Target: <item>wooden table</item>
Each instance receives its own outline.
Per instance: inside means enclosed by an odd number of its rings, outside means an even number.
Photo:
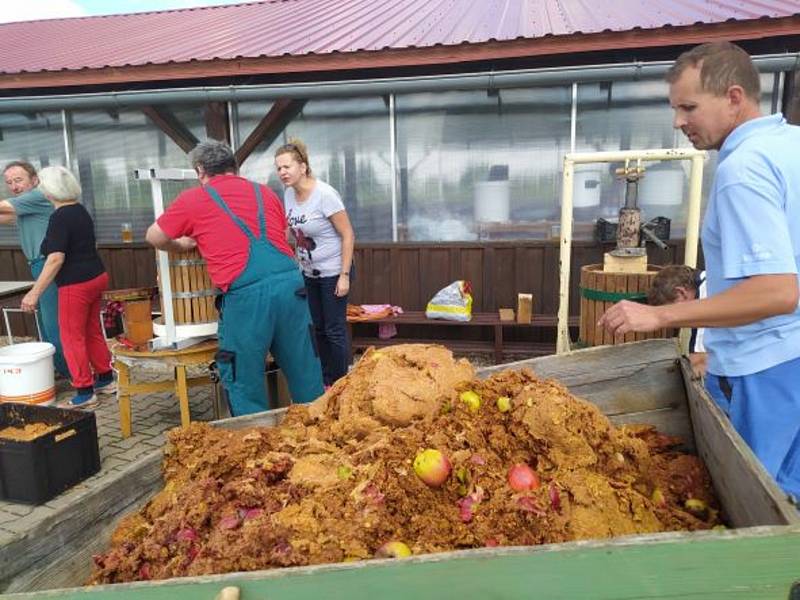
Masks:
[[[130,437],[132,432],[130,396],[135,394],[168,391],[174,391],[179,400],[182,427],[190,424],[190,413],[188,401],[188,388],[212,383],[209,375],[187,378],[187,366],[208,365],[214,358],[218,345],[217,340],[209,340],[199,344],[178,350],[140,351],[131,350],[115,341],[110,348],[113,356],[113,365],[118,374],[118,397],[120,413],[120,424],[123,438]],[[147,364],[149,362],[154,362],[164,366],[174,368],[174,379],[170,381],[131,383],[130,368]]]

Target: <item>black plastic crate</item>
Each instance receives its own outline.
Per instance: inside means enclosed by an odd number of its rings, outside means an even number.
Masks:
[[[2,403],[0,407],[0,429],[11,426],[17,427],[32,423],[61,424],[58,428],[30,441],[19,441],[0,438],[0,499],[39,505],[101,470],[95,414],[84,411],[14,403]]]

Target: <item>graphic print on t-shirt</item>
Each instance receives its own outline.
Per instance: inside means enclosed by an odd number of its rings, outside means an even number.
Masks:
[[[286,217],[293,235],[295,236],[298,252],[298,258],[303,262],[312,263],[312,251],[316,249],[316,241],[311,237],[306,236],[301,228],[296,225],[306,224],[306,215],[295,216],[290,209]]]

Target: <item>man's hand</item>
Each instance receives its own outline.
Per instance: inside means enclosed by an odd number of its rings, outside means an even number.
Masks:
[[[21,309],[26,312],[34,312],[37,307],[39,298],[39,294],[32,290],[31,289],[24,297],[21,302]]]
[[[604,328],[611,333],[616,336],[631,332],[649,332],[658,330],[664,327],[658,307],[650,306],[631,301],[623,300],[607,310],[598,321],[598,325]]]
[[[187,252],[192,250],[197,247],[197,242],[192,238],[187,236],[183,236],[172,241],[176,248],[177,249],[182,252]]]
[[[707,353],[703,352],[699,352],[697,353],[690,353],[688,358],[690,362],[693,378],[698,380],[703,378],[705,376],[707,369]]]

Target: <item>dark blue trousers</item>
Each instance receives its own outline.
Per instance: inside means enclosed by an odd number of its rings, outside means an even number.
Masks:
[[[315,330],[318,348],[322,366],[324,385],[331,385],[340,378],[347,374],[349,363],[350,351],[346,318],[347,296],[337,297],[335,291],[338,276],[330,277],[304,277],[307,291],[310,311]]]

